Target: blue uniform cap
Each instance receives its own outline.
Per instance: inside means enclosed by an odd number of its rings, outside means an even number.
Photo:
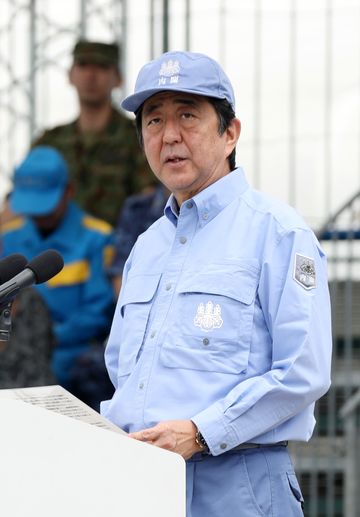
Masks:
[[[233,89],[229,79],[218,63],[214,60],[206,55],[198,53],[181,51],[166,52],[159,58],[150,62],[142,67],[138,75],[135,86],[135,92],[124,99],[121,105],[125,110],[136,112],[143,102],[153,95],[163,91],[185,92],[188,93],[228,100],[235,112],[235,101]]]
[[[52,147],[44,146],[38,146],[30,151],[23,162],[15,169],[13,191],[10,197],[10,205],[12,210],[17,213],[32,216],[50,214],[58,205],[69,181],[67,163],[59,152]]]

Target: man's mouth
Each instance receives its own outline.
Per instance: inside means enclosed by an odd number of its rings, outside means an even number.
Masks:
[[[165,163],[177,163],[181,162],[185,160],[186,159],[178,156],[168,156],[170,157],[166,158]]]

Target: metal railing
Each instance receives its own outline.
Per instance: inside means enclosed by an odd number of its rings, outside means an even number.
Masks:
[[[360,510],[360,497],[358,488],[360,479],[359,454],[360,356],[360,191],[340,207],[318,231],[318,237],[328,257],[329,284],[332,310],[333,350],[332,373],[332,385],[329,391],[316,405],[316,414],[317,424],[314,435],[308,444],[293,444],[292,451],[296,467],[306,499],[305,510],[306,517],[358,517]]]

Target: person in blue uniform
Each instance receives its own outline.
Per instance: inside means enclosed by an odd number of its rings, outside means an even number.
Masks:
[[[132,195],[127,197],[121,210],[118,219],[114,232],[114,255],[113,260],[108,269],[108,273],[112,278],[115,293],[118,295],[120,290],[121,284],[122,272],[127,258],[139,235],[149,228],[153,222],[163,215],[164,208],[169,195],[167,190],[160,182],[147,191]]]
[[[116,391],[111,399],[101,402],[102,413],[136,439],[179,453],[187,462],[187,517],[296,517],[302,515],[302,496],[287,449],[289,440],[310,440],[314,427],[314,404],[330,387],[331,337],[330,309],[325,256],[313,232],[292,208],[250,187],[242,168],[235,165],[235,149],[240,133],[240,122],[235,115],[235,99],[230,81],[218,63],[206,55],[188,52],[169,52],[145,65],[139,73],[133,94],[124,99],[122,107],[135,113],[138,132],[148,161],[155,175],[172,193],[166,205],[164,215],[139,237],[125,265],[122,286],[106,350],[106,364]]]
[[[69,180],[67,164],[60,153],[53,148],[46,146],[39,146],[30,151],[23,161],[15,170],[13,190],[10,196],[11,210],[20,215],[2,228],[3,256],[16,252],[25,255],[29,260],[47,249],[56,249],[64,258],[64,267],[62,271],[47,282],[35,286],[43,297],[49,308],[54,326],[54,331],[57,343],[53,353],[52,362],[53,370],[58,381],[63,387],[71,389],[71,372],[77,358],[89,348],[90,344],[103,339],[109,332],[113,310],[113,291],[106,272],[113,250],[113,234],[110,224],[85,214],[72,199],[73,190]]]

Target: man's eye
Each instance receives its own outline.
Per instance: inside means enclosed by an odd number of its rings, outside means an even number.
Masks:
[[[194,115],[192,113],[186,112],[182,114],[182,118],[186,119],[190,119],[194,118]]]
[[[154,119],[150,119],[147,124],[149,126],[155,125],[159,123],[160,119],[158,118],[152,118]]]

